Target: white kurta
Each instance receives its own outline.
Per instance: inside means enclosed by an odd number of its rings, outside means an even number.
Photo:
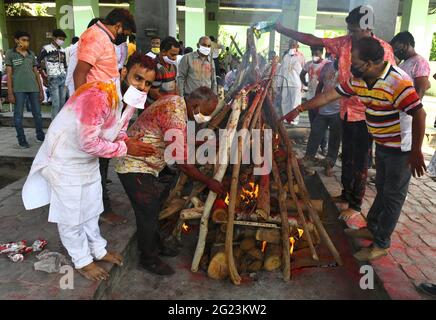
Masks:
[[[67,103],[50,125],[44,142],[38,151],[23,189],[22,196],[25,208],[29,210],[50,204],[49,217],[49,222],[73,226],[79,225],[99,215],[103,210],[102,194],[98,157],[110,158],[126,155],[127,149],[124,141],[127,137],[125,131],[135,109],[128,106],[121,115],[123,104],[117,100],[115,85],[111,83],[111,89],[112,95],[96,86],[82,92],[78,91]]]

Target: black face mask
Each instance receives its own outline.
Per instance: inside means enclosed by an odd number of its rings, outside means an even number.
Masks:
[[[362,78],[365,71],[361,71],[360,68],[357,68],[353,66],[352,65],[350,70],[352,74],[355,78]]]
[[[118,46],[119,45],[127,41],[127,35],[123,34],[118,34],[115,39],[114,42],[114,44]]]
[[[407,56],[406,58],[406,50],[404,49],[394,50],[394,55],[400,60],[406,60]]]

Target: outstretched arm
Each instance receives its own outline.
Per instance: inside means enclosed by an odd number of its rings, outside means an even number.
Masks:
[[[279,22],[278,21],[274,29],[278,32],[308,46],[315,46],[319,47],[320,46],[324,46],[322,39],[310,34],[299,32],[285,27]]]

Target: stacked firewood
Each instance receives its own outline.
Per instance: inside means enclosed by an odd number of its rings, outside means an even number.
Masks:
[[[290,280],[291,266],[291,255],[295,249],[309,248],[313,260],[319,260],[315,247],[320,243],[326,246],[338,264],[343,264],[340,257],[321,221],[320,216],[323,212],[323,201],[310,199],[298,162],[292,148],[292,143],[283,124],[277,116],[270,92],[272,79],[275,75],[277,62],[273,62],[269,75],[261,75],[257,65],[257,56],[252,30],[249,28],[247,36],[247,50],[239,70],[238,77],[225,99],[220,103],[215,114],[208,126],[212,129],[227,128],[228,135],[223,142],[227,149],[227,157],[217,157],[216,165],[204,165],[201,169],[228,187],[228,194],[219,196],[211,191],[207,192],[201,184],[194,183],[189,195],[183,195],[184,186],[189,182],[185,175],[181,174],[176,186],[172,191],[160,216],[161,220],[178,218],[173,234],[180,238],[182,226],[193,219],[200,219],[198,240],[191,267],[192,272],[198,271],[200,267],[206,271],[211,278],[222,279],[229,277],[234,284],[241,284],[240,274],[263,270],[271,271],[282,269],[284,281]],[[251,143],[235,133],[242,129],[250,130],[260,129],[262,139],[267,128],[273,131],[271,171],[257,176],[253,174],[256,164],[241,164],[243,144]],[[229,165],[231,150],[237,150],[236,162]]]

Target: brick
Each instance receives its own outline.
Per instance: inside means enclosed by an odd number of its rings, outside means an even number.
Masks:
[[[425,258],[425,259],[429,261],[436,266],[436,250],[431,248],[427,246],[423,246],[415,248],[420,252],[418,253],[422,254]]]
[[[387,293],[392,300],[422,300],[421,296],[417,291],[414,286],[410,281],[406,281],[402,282],[384,282],[383,285]]]
[[[436,269],[433,265],[421,264],[417,264],[417,266],[420,270],[425,276],[426,278],[432,282],[435,282],[436,280]]]
[[[426,277],[416,265],[412,264],[400,264],[400,265],[402,269],[410,279],[415,280],[424,280],[428,279]]]
[[[406,248],[406,252],[409,257],[414,263],[415,264],[427,264],[432,263],[432,260],[429,258],[427,258],[427,253],[424,254],[420,251],[422,250],[421,247],[417,247],[413,248]]]
[[[425,245],[421,238],[418,236],[414,234],[402,234],[400,233],[399,235],[400,237],[406,245],[412,248],[420,246]]]
[[[405,212],[405,213],[408,217],[411,220],[421,224],[424,223],[428,222],[427,221],[423,215],[418,213],[410,212]]]
[[[373,266],[375,271],[382,282],[407,282],[408,278],[404,272],[403,272],[399,266],[393,259],[390,255],[388,255],[372,261],[371,262],[372,266]]]
[[[436,235],[434,234],[426,233],[428,234],[420,234],[419,237],[430,247],[434,249],[436,249]]]
[[[391,248],[389,251],[390,254],[394,259],[397,263],[404,264],[408,264],[412,263],[412,261],[407,254],[405,248]]]

